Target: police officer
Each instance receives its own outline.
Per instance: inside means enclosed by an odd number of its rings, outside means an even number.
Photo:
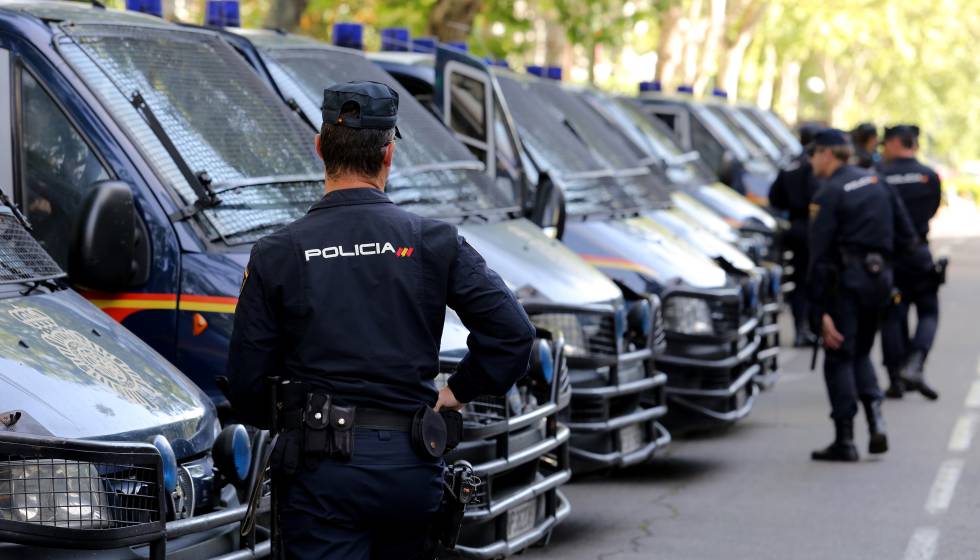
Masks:
[[[791,262],[793,270],[792,279],[796,288],[790,296],[790,304],[795,326],[795,346],[799,347],[813,344],[815,337],[809,325],[805,284],[809,255],[807,244],[809,225],[809,205],[815,193],[817,183],[813,177],[812,166],[809,159],[810,144],[814,134],[821,129],[813,125],[803,125],[800,129],[801,144],[807,148],[779,172],[769,191],[770,204],[773,208],[786,212],[790,222],[790,227],[783,236],[786,247],[792,251],[793,257]]]
[[[301,218],[254,245],[236,312],[228,366],[232,403],[237,413],[260,428],[268,426],[265,380],[272,375],[285,378],[281,419],[284,429],[271,457],[281,488],[279,514],[285,552],[290,558],[347,559],[427,558],[426,535],[442,496],[443,462],[415,437],[419,426],[428,426],[434,410],[456,409],[480,395],[503,395],[527,369],[535,331],[513,294],[451,224],[420,217],[395,206],[384,192],[395,149],[398,96],[389,86],[374,82],[349,82],[325,89],[322,108],[323,124],[314,144],[325,166],[325,195]],[[433,380],[439,371],[439,346],[447,305],[455,310],[469,330],[468,351],[446,386],[437,391]]]
[[[941,183],[937,173],[917,160],[919,129],[913,125],[898,125],[884,129],[883,161],[879,166],[879,173],[904,203],[918,236],[925,242],[917,248],[916,252],[896,262],[895,281],[898,292],[882,326],[882,345],[885,364],[889,372],[890,386],[885,395],[894,398],[901,398],[904,388],[918,391],[930,400],[938,399],[938,393],[924,381],[924,364],[936,335],[939,314],[938,283],[932,256],[928,246],[929,223],[941,204]],[[917,320],[914,336],[909,335],[909,308],[915,305]]]
[[[880,162],[881,157],[878,152],[878,134],[877,127],[872,123],[860,123],[852,132],[851,130],[851,135],[855,153],[852,159],[851,163],[859,167],[870,169]]]
[[[809,240],[811,260],[808,281],[808,290],[814,327],[821,332],[826,350],[824,371],[836,432],[835,440],[830,446],[812,453],[813,460],[832,461],[858,461],[858,453],[853,440],[853,419],[858,411],[858,399],[863,403],[870,433],[869,453],[878,454],[888,451],[888,442],[880,406],[882,397],[870,356],[882,309],[886,303],[892,286],[892,269],[889,261],[896,250],[911,242],[912,232],[900,203],[891,190],[881,184],[876,174],[847,163],[853,155],[847,136],[841,130],[827,129],[815,135],[812,161],[814,175],[822,181],[811,208],[813,217]]]

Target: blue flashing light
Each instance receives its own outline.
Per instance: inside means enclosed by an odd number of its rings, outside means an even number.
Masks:
[[[412,52],[431,54],[435,52],[437,44],[437,40],[433,37],[420,37],[411,40],[411,48]]]
[[[461,52],[468,52],[469,50],[468,44],[465,42],[455,41],[457,42],[447,42],[447,46]]]
[[[559,66],[548,66],[546,69],[546,77],[553,80],[560,81],[562,80],[562,68]]]
[[[163,16],[162,0],[126,0],[126,9],[159,17]]]
[[[162,458],[164,487],[167,492],[174,492],[176,488],[178,479],[176,456],[168,439],[161,435],[156,435],[152,442],[153,446],[156,447]]]
[[[550,344],[544,340],[539,340],[537,345],[539,368],[540,374],[544,381],[549,384],[551,383],[554,376],[554,371],[555,365]]]
[[[336,23],[333,27],[332,36],[333,44],[337,46],[360,50],[363,50],[363,25],[356,23]]]
[[[544,67],[536,65],[530,65],[526,67],[526,72],[529,74],[540,77],[545,77],[545,71]]]
[[[639,83],[639,90],[641,93],[652,92],[662,92],[662,85],[660,81],[643,81]]]
[[[676,91],[679,93],[691,95],[695,92],[694,91],[693,86],[689,85],[680,85],[682,86],[678,86]]]
[[[240,6],[238,0],[209,0],[206,2],[205,17],[205,25],[220,27],[240,27]]]
[[[233,435],[232,442],[234,466],[238,480],[245,480],[248,475],[252,457],[251,443],[246,428],[239,423],[235,428]]]
[[[721,88],[715,87],[712,91],[712,96],[720,98],[727,99],[728,95],[727,91]]]
[[[405,52],[409,51],[411,44],[410,31],[406,28],[387,28],[381,30],[381,50],[393,52]]]
[[[506,59],[499,59],[494,61],[492,65],[498,67],[508,69],[510,69],[510,66]]]

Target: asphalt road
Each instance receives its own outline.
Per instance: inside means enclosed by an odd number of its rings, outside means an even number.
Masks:
[[[612,475],[579,479],[564,488],[574,511],[556,530],[549,547],[525,552],[524,559],[817,559],[980,559],[980,442],[971,437],[980,427],[980,238],[933,242],[937,249],[953,256],[949,279],[941,294],[942,314],[938,341],[928,364],[928,375],[941,394],[939,402],[929,402],[917,395],[885,403],[891,451],[880,459],[868,459],[866,426],[862,415],[855,424],[863,460],[857,464],[816,464],[809,459],[810,450],[827,445],[833,436],[821,374],[809,371],[809,351],[786,349],[783,355],[783,375],[774,388],[758,397],[754,412],[738,425],[721,433],[674,442],[666,455],[652,464]]]

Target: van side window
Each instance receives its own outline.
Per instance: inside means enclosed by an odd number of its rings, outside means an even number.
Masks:
[[[508,197],[518,197],[520,193],[520,173],[521,163],[519,159],[519,153],[510,130],[505,121],[503,110],[498,100],[494,102],[494,125],[496,160],[496,180],[500,189],[506,193]],[[507,193],[508,186],[513,190]]]
[[[722,147],[719,143],[698,119],[691,119],[692,123],[692,127],[691,134],[693,147],[700,153],[702,158],[713,171],[719,172],[722,166],[723,153],[724,151]]]
[[[62,268],[67,268],[69,242],[74,236],[74,228],[84,196],[93,183],[110,178],[108,173],[95,154],[62,111],[30,73],[21,71],[21,104],[20,127],[22,137],[20,142],[22,205],[34,230],[34,235]]]
[[[488,104],[489,84],[488,78],[475,71],[461,65],[451,63],[447,65],[446,76],[448,87],[448,116],[447,125],[455,132],[458,139],[463,142],[472,153],[489,167],[488,172],[494,175],[491,159],[491,130],[494,125],[491,121],[487,111],[492,110]]]

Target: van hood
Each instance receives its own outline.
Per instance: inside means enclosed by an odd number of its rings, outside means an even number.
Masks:
[[[522,300],[548,301],[565,304],[605,303],[622,297],[622,293],[616,285],[563,244],[546,236],[537,226],[525,219],[518,219],[493,224],[460,226],[460,231],[471,245],[482,255],[491,269],[495,270]]]
[[[624,283],[636,292],[660,294],[664,288],[672,286],[707,289],[725,287],[727,280],[725,272],[707,257],[685,249],[648,226],[644,218],[630,218],[605,221],[568,223],[562,240],[586,260],[610,276]]]
[[[643,219],[649,221],[649,226],[656,229],[662,233],[676,238],[681,245],[687,244],[697,251],[712,259],[722,259],[726,261],[733,267],[743,272],[749,272],[755,269],[755,263],[738,248],[719,238],[709,231],[700,227],[681,211],[676,209],[650,211]]]
[[[62,290],[57,292],[0,300],[0,412],[20,412],[20,420],[3,430],[55,437],[140,442],[149,442],[155,435],[163,435],[169,440],[178,458],[202,452],[210,448],[216,434],[217,424],[215,409],[206,396],[193,383],[155,351],[74,291]]]

